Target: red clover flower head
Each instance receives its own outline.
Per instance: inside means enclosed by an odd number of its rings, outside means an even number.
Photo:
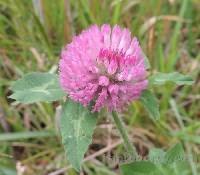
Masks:
[[[142,91],[147,88],[148,82],[146,78],[146,72],[142,50],[136,37],[132,38],[129,30],[125,28],[124,29],[116,25],[112,28],[107,24],[105,24],[100,27],[94,25],[84,31],[79,35],[74,37],[71,43],[66,46],[62,51],[61,58],[59,66],[61,87],[68,93],[70,98],[86,106],[90,104],[90,102],[94,101],[93,111],[99,111],[104,107],[108,107],[109,111],[116,110],[121,110],[133,100],[137,100],[140,96]]]

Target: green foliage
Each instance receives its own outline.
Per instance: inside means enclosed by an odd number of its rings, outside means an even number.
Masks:
[[[26,132],[22,132],[8,133],[0,134],[0,141],[9,141],[18,140],[27,139],[34,138],[38,138],[42,137],[42,138],[46,137],[50,137],[55,136],[55,133],[47,131],[31,131],[33,132],[28,131]]]
[[[61,117],[60,127],[62,138],[62,142],[64,145],[68,160],[69,160],[74,168],[78,171],[80,170],[81,165],[83,157],[88,147],[88,146],[91,142],[92,137],[94,128],[95,128],[97,119],[97,113],[92,113],[86,108],[85,108],[80,104],[72,101],[68,99],[66,103],[63,106]]]
[[[184,151],[182,145],[179,143],[177,144],[172,147],[166,152],[165,152],[161,149],[154,148],[150,150],[148,157],[150,161],[155,163],[158,164],[171,164],[175,162],[183,161],[185,157],[184,156]]]
[[[173,72],[171,73],[158,73],[154,75],[149,78],[150,84],[161,85],[162,85],[169,81],[176,83],[178,85],[192,85],[194,82],[190,76],[181,74],[177,72]]]
[[[47,102],[55,101],[60,99],[65,95],[64,91],[62,91],[59,84],[57,75],[48,73],[41,73],[33,72],[35,73],[30,73],[26,75],[19,80],[18,80],[12,85],[11,89],[14,93],[9,97],[19,102],[27,104],[30,103],[38,102],[43,101],[49,101]]]
[[[137,163],[137,161],[132,163],[121,165],[120,168],[123,175],[148,175],[146,174],[150,175],[152,174],[157,175],[155,174],[156,170],[156,166],[152,163],[148,161],[138,161]]]
[[[147,90],[143,91],[143,92],[140,98],[140,101],[147,110],[149,113],[150,117],[154,120],[158,120],[160,117],[159,109],[159,105],[156,98],[152,93],[151,91]]]
[[[15,169],[11,169],[11,168],[4,167],[0,165],[0,174],[3,175],[17,175],[17,173]]]
[[[168,164],[178,161],[182,161],[184,158],[184,152],[183,148],[181,144],[176,144],[176,145],[172,147],[172,148],[167,151],[164,157],[164,163]]]
[[[161,175],[159,174],[168,175],[177,175],[177,171],[178,173],[180,171],[184,173],[184,175],[189,175],[188,169],[188,164],[184,159],[185,157],[183,148],[181,144],[177,144],[171,148],[165,153],[164,151],[160,149],[156,149],[150,150],[150,152],[148,156],[148,161],[144,160],[146,161],[141,160],[126,164],[121,165],[120,168],[123,175]]]
[[[149,60],[143,51],[142,55],[143,53],[145,67],[147,69],[151,68],[151,66]]]
[[[164,162],[164,159],[165,153],[162,149],[156,148],[152,148],[149,153],[148,158],[151,162],[158,164],[160,164]]]

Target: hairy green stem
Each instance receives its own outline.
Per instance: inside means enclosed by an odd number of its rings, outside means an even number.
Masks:
[[[119,130],[120,133],[122,138],[123,138],[125,146],[128,152],[132,157],[132,158],[136,158],[137,157],[137,153],[135,148],[131,143],[128,137],[128,135],[125,128],[123,123],[121,119],[119,117],[117,113],[118,112],[113,111],[112,114],[113,118],[118,130]]]

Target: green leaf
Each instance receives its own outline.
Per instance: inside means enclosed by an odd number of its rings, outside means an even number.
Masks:
[[[120,169],[123,175],[143,175],[152,174],[157,175],[156,171],[158,171],[155,164],[152,163],[148,161],[135,161],[137,162],[127,163],[129,164],[124,164],[120,166]]]
[[[184,158],[184,150],[181,144],[179,143],[177,144],[171,148],[167,151],[164,157],[164,163],[166,164],[170,164],[175,162],[179,162],[183,160]]]
[[[150,116],[153,120],[158,120],[160,118],[159,107],[156,97],[153,95],[151,91],[147,90],[146,90],[144,91],[143,91],[141,96],[140,99],[140,100],[143,105],[147,110],[149,112]]]
[[[149,161],[155,163],[155,164],[159,164],[163,163],[164,159],[165,153],[162,149],[154,148],[152,148],[149,153],[148,157]]]
[[[142,52],[144,60],[145,68],[147,69],[151,68],[151,66],[149,60],[145,54],[146,53]]]
[[[189,161],[179,161],[181,162],[172,163],[174,164],[170,164],[158,165],[157,163],[157,166],[160,172],[158,175],[189,175],[193,174],[191,172],[191,168],[188,162]],[[153,173],[152,175],[154,175]]]
[[[3,175],[17,175],[17,173],[15,169],[13,168],[3,167],[5,166],[0,165],[0,174]]]
[[[72,101],[68,99],[66,103],[63,106],[63,110],[62,110],[60,127],[61,130],[62,142],[64,146],[67,156],[68,159],[74,168],[78,171],[80,170],[81,163],[88,146],[91,142],[94,128],[95,128],[96,123],[97,119],[97,113],[92,113],[86,108],[85,108],[80,104]]]
[[[158,73],[154,75],[149,78],[150,84],[162,85],[169,81],[173,82],[179,85],[190,85],[194,83],[194,82],[190,76],[181,74],[177,72],[173,72],[171,73]]]
[[[35,73],[30,73],[18,80],[12,85],[11,89],[14,93],[8,97],[16,100],[16,101],[27,104],[30,103],[38,102],[43,101],[47,101],[49,102],[58,100],[62,98],[65,94],[63,90],[60,87],[57,75],[49,73],[43,73],[33,72]]]

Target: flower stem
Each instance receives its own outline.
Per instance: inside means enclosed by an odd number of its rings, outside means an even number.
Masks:
[[[125,128],[123,123],[121,119],[119,117],[117,113],[118,112],[113,111],[112,114],[113,118],[118,130],[119,130],[120,133],[122,138],[123,138],[125,146],[129,154],[135,158],[137,157],[137,153],[135,148],[131,143],[128,137],[128,135]]]

